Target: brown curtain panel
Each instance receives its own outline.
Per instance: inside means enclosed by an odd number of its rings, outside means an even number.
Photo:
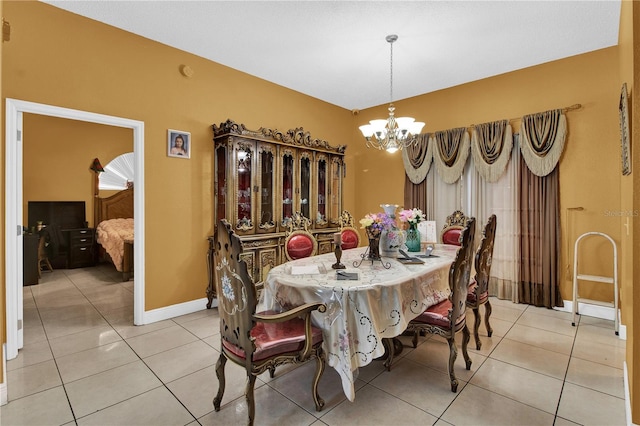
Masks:
[[[417,136],[417,143],[406,148],[403,154],[403,158],[405,169],[404,204],[404,209],[418,208],[426,213],[427,201],[426,193],[427,185],[426,177],[432,160],[432,154],[429,145],[430,134],[421,134]]]
[[[553,171],[546,176],[540,177],[531,172],[521,157],[520,196],[520,242],[521,258],[519,288],[519,302],[549,308],[563,306],[563,300],[559,292],[561,245],[559,195],[559,168],[555,167]]]
[[[427,211],[427,181],[425,178],[420,184],[415,184],[411,181],[407,175],[405,175],[404,196],[404,208],[407,209],[414,208],[418,208],[425,212]]]

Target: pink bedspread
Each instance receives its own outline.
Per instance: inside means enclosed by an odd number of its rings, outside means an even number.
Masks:
[[[113,219],[100,222],[96,229],[97,238],[97,242],[103,246],[112,259],[118,271],[122,272],[122,262],[124,250],[124,240],[134,240],[134,218],[127,219]]]

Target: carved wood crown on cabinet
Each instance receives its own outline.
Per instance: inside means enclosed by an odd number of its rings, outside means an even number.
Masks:
[[[270,268],[286,261],[283,246],[293,215],[299,213],[311,221],[310,231],[318,240],[318,254],[333,251],[333,233],[338,232],[342,207],[342,181],[345,172],[344,161],[346,145],[333,146],[325,140],[312,138],[309,132],[300,127],[284,131],[262,127],[257,130],[249,130],[242,124],[228,120],[219,125],[213,124],[214,158],[213,196],[214,200],[214,228],[225,217],[242,240],[244,250],[242,255],[255,282],[263,281]],[[213,247],[209,247],[209,270],[213,272]],[[208,294],[213,291],[211,273]]]
[[[251,138],[256,138],[289,144],[296,146],[300,146],[307,147],[311,149],[319,149],[344,154],[346,149],[346,145],[340,145],[336,147],[331,146],[327,141],[319,139],[312,139],[309,132],[305,132],[303,128],[299,128],[291,129],[285,132],[273,129],[265,128],[261,128],[256,131],[249,130],[243,124],[239,124],[229,119],[219,125],[213,124],[214,139],[227,134],[234,134],[244,136]]]

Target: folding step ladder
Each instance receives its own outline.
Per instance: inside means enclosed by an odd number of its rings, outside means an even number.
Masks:
[[[614,314],[615,334],[619,336],[618,298],[619,300],[618,291],[617,254],[617,248],[615,242],[609,235],[599,232],[587,232],[578,237],[575,243],[574,251],[573,274],[573,316],[572,325],[575,326],[576,322],[576,315],[578,312],[578,303],[583,303],[614,308]],[[589,236],[600,236],[606,238],[611,244],[613,248],[613,277],[582,274],[578,273],[578,254],[579,244],[584,238]],[[578,281],[587,281],[611,284],[614,286],[614,298],[613,302],[605,302],[581,298],[579,297],[578,286]]]

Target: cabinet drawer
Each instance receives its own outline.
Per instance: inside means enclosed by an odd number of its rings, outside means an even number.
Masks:
[[[94,253],[91,246],[85,247],[75,247],[71,248],[70,255],[70,268],[78,267],[83,266],[92,266],[94,263]]]
[[[87,242],[92,243],[93,241],[93,230],[89,229],[74,229],[73,231],[69,231],[69,236],[71,240],[71,244],[78,243],[83,243]]]
[[[70,243],[71,247],[82,246],[90,246],[92,245],[94,240],[92,236],[82,236],[80,237],[75,237],[71,238],[71,242]]]

